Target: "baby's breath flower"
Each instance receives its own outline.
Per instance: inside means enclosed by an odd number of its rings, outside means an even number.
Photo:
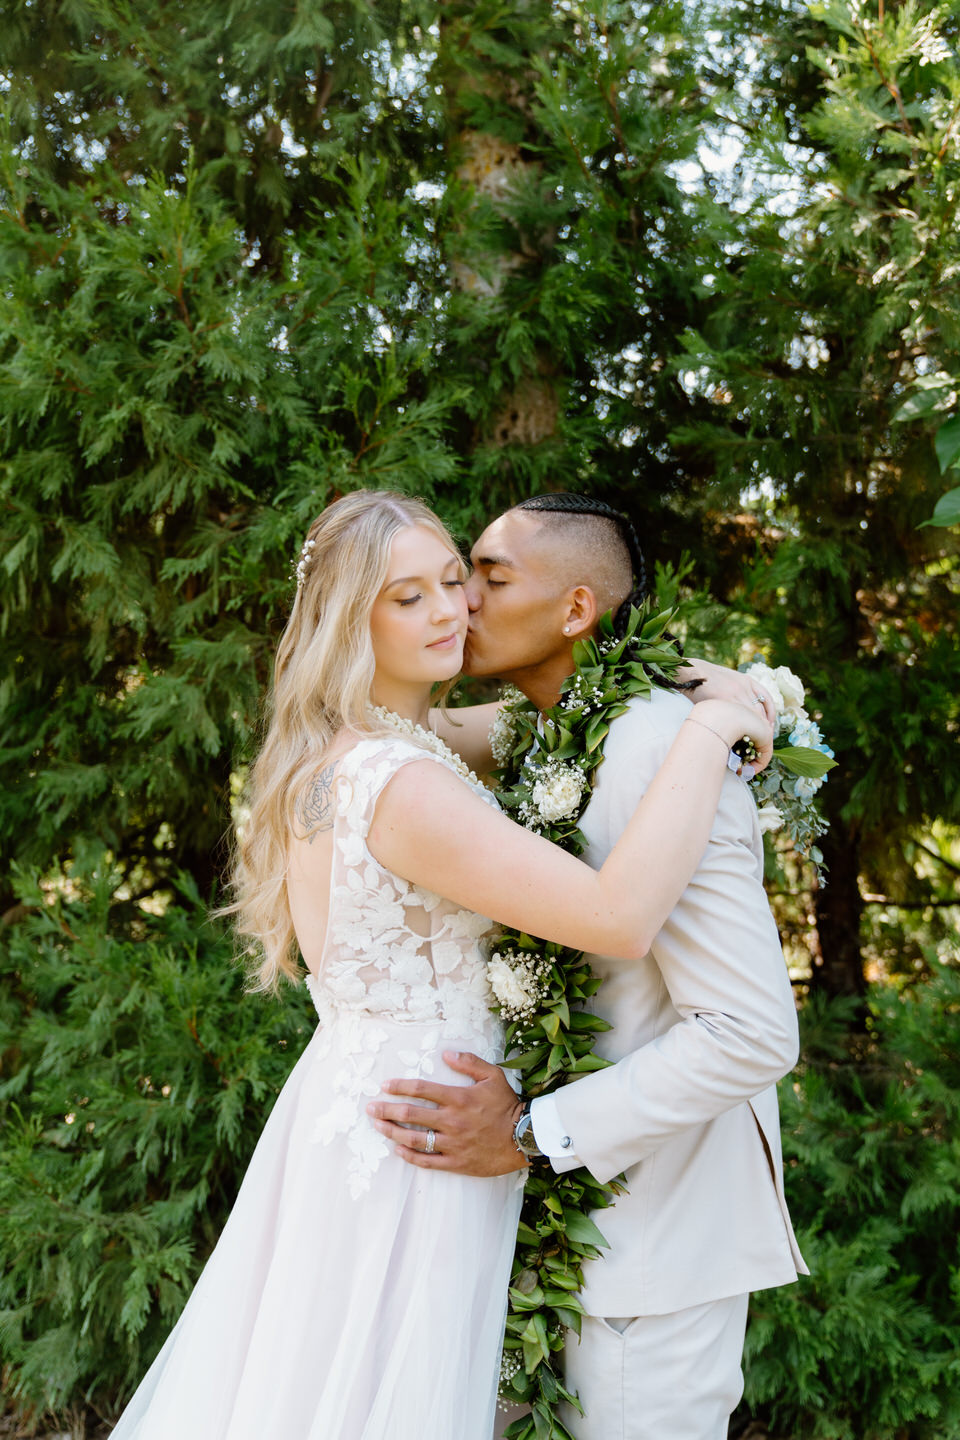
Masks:
[[[489,732],[489,738],[492,754],[497,768],[505,768],[509,763],[517,742],[519,717],[515,707],[526,702],[522,692],[514,685],[506,685],[501,690],[499,707]]]
[[[502,1397],[509,1396],[509,1388],[513,1380],[523,1368],[521,1361],[521,1353],[515,1350],[509,1350],[504,1349],[501,1354],[500,1378],[498,1388],[498,1409],[505,1413],[509,1412],[509,1403]]]
[[[516,727],[512,717],[501,708],[498,712],[494,720],[489,733],[490,746],[494,761],[498,768],[504,767],[508,762],[513,750],[516,739]]]

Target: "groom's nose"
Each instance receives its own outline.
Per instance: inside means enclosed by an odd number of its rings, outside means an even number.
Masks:
[[[480,586],[475,576],[471,576],[465,583],[464,591],[467,603],[468,612],[472,614],[478,611],[481,605],[481,597]]]

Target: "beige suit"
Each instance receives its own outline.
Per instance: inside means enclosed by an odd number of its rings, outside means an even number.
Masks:
[[[796,1011],[778,937],[762,885],[762,847],[754,802],[743,779],[727,774],[708,847],[687,889],[646,956],[638,962],[592,955],[590,964],[604,980],[594,1008],[615,1027],[598,1038],[597,1050],[617,1064],[573,1083],[533,1108],[535,1135],[563,1133],[561,1150],[550,1144],[551,1154],[572,1156],[603,1182],[626,1170],[628,1192],[595,1217],[611,1248],[585,1267],[584,1306],[595,1317],[663,1317],[789,1281],[806,1272],[784,1203],[776,1083],[797,1061]],[[649,699],[636,699],[612,725],[594,792],[581,824],[590,846],[583,857],[596,868],[602,864],[664,758],[691,705],[682,695],[658,691]],[[663,1437],[725,1433],[725,1425],[692,1420],[685,1430],[678,1421]],[[595,1433],[580,1420],[574,1428],[578,1437]],[[577,1381],[590,1418],[581,1365]],[[627,1426],[624,1435],[649,1433]]]

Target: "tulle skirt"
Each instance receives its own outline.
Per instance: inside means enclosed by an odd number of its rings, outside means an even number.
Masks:
[[[317,1030],[275,1104],[251,1161],[231,1216],[175,1328],[113,1431],[112,1440],[491,1440],[508,1279],[522,1190],[516,1174],[489,1180],[424,1170],[403,1164],[368,1122],[363,1106],[385,1078],[420,1071],[448,1083],[467,1083],[441,1064],[441,1049],[489,1050],[489,1035],[452,1038],[420,1023],[350,1015]]]

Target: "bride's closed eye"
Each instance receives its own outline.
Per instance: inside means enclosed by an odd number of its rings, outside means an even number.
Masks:
[[[409,606],[423,598],[421,591],[416,594],[411,596],[398,598],[397,603],[401,606]],[[461,579],[446,581],[441,582],[444,588],[463,588],[465,581]]]

